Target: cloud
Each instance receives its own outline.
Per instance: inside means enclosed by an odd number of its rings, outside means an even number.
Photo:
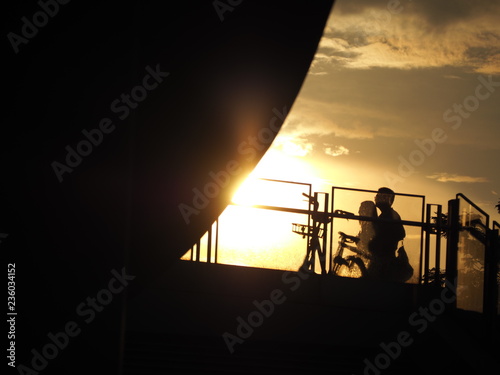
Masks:
[[[451,174],[444,172],[441,173],[436,173],[432,175],[426,176],[427,178],[437,180],[435,181],[447,183],[446,182],[469,183],[484,183],[490,181],[484,177],[476,177],[459,175],[455,174]]]
[[[386,110],[384,106],[370,105],[361,100],[353,99],[343,90],[344,97],[336,100],[327,97],[323,100],[309,98],[303,93],[301,97],[297,99],[285,122],[273,143],[273,147],[293,156],[304,156],[309,154],[315,149],[328,155],[334,156],[347,155],[353,151],[349,150],[351,141],[364,141],[380,139],[398,139],[416,136],[408,126],[400,126],[407,123],[403,114]],[[358,93],[363,91],[353,89]]]
[[[324,152],[328,155],[336,157],[339,156],[344,155],[348,155],[350,151],[350,150],[345,147],[341,145],[337,146],[329,146],[324,148]]]
[[[273,143],[272,148],[280,150],[286,154],[292,156],[297,156],[301,157],[305,156],[310,153],[313,149],[313,143],[302,137],[298,136],[290,136],[279,134]]]
[[[353,2],[338,0],[335,6],[320,44],[313,68],[324,70],[325,65],[358,69],[370,69],[376,67],[386,67],[404,69],[455,66],[481,73],[500,74],[500,24],[497,17],[500,12],[500,2],[483,0],[474,2],[462,0],[399,2],[398,11],[391,11],[387,1],[359,1]]]
[[[482,15],[487,15],[498,10],[500,6],[498,0],[476,0],[472,1],[468,0],[420,0],[412,2],[411,0],[404,1],[370,0],[337,0],[334,9],[335,13],[341,15],[360,15],[364,14],[369,10],[381,10],[394,16],[404,13],[415,13],[425,19],[427,23],[437,28],[458,22],[470,20]]]
[[[381,109],[371,108],[365,105],[354,103],[344,103],[328,102],[307,98],[303,96],[296,101],[281,130],[280,135],[291,137],[295,139],[299,138],[306,139],[312,135],[341,137],[348,139],[372,139],[377,135],[385,135],[385,133],[392,133],[392,130],[374,126],[373,123],[391,123],[397,120],[397,116]]]
[[[418,4],[411,4],[408,8],[412,11],[418,12],[426,20],[428,24],[436,28],[440,28],[461,22],[467,22],[481,17],[485,15],[498,14],[500,6],[498,0],[442,0],[438,1],[432,0],[419,0]]]

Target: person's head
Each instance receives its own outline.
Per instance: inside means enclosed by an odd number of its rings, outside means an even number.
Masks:
[[[376,216],[376,209],[375,205],[373,201],[363,201],[360,205],[359,210],[358,212],[360,216]]]
[[[395,198],[395,194],[393,190],[389,188],[385,187],[381,187],[383,188],[379,188],[377,193],[375,197],[375,205],[379,208],[381,209],[385,208],[389,208],[391,207],[393,203]]]

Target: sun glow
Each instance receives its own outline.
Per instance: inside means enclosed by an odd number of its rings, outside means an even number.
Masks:
[[[274,183],[263,183],[260,179],[264,178],[268,179],[297,182],[316,185],[321,182],[318,178],[314,169],[310,164],[300,158],[288,155],[278,150],[270,149],[265,155],[260,162],[244,182],[240,186],[234,195],[232,201],[233,203],[243,205],[253,205],[262,204],[275,206],[281,204],[287,206],[296,205],[297,198],[300,198],[300,192],[298,196],[291,189],[283,189],[284,184]]]
[[[229,205],[220,217],[220,261],[224,263],[253,266],[260,266],[268,268],[297,269],[300,265],[305,255],[306,241],[291,231],[292,222],[302,222],[307,223],[307,215],[270,210],[254,207],[263,205],[278,207],[307,209],[309,205],[301,193],[310,193],[310,184],[319,183],[314,168],[301,158],[288,155],[279,150],[270,149],[247,179],[242,183],[234,195],[232,201],[234,205]],[[295,183],[288,183],[272,181],[266,179],[289,181]]]
[[[270,148],[253,171],[239,187],[233,196],[232,203],[223,211],[218,220],[219,229],[217,262],[225,264],[293,270],[297,270],[303,262],[306,252],[307,240],[292,232],[292,223],[302,223],[307,224],[308,217],[304,214],[265,209],[258,206],[268,206],[297,209],[308,209],[308,203],[302,194],[308,194],[321,188],[325,182],[317,177],[316,169],[304,160],[305,158],[291,155],[280,148]],[[190,259],[189,251],[182,259]],[[206,236],[200,240],[202,244],[206,241]]]

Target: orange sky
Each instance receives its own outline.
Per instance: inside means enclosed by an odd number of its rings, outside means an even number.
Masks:
[[[402,1],[398,2],[376,1],[341,1],[336,1],[314,61],[302,89],[271,149],[287,156],[292,164],[300,160],[313,166],[318,179],[333,185],[372,189],[387,185],[400,192],[426,195],[431,202],[444,204],[458,192],[462,192],[476,202],[496,220],[500,219],[494,207],[500,197],[500,177],[498,165],[500,158],[500,43],[500,1]],[[261,162],[263,171],[267,162],[273,163],[269,154]],[[281,169],[287,169],[285,162]]]
[[[311,183],[315,191],[330,192],[331,185],[373,190],[387,185],[400,193],[426,195],[426,203],[442,204],[446,213],[447,201],[461,191],[499,222],[500,217],[495,208],[500,196],[500,105],[500,1],[439,1],[427,0],[394,2],[360,0],[354,1],[338,0],[335,4],[309,73],[299,94],[272,146],[255,169],[251,176]],[[221,238],[225,235],[231,247],[246,235],[242,228],[253,228],[240,253],[245,255],[235,263],[259,265],[259,251],[265,259],[264,264],[277,263],[280,268],[292,268],[300,264],[303,250],[292,250],[285,258],[275,251],[280,241],[290,248],[306,245],[291,233],[290,217],[282,217],[282,223],[278,225],[274,214],[260,213],[260,219],[230,210],[222,215],[228,220],[227,231],[221,226]],[[250,188],[248,193],[240,191],[239,200],[244,200],[253,194],[253,199],[267,194]],[[260,229],[249,226],[252,221],[265,224]]]

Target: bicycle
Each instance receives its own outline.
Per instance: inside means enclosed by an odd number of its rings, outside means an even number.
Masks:
[[[359,278],[366,276],[367,268],[363,259],[364,258],[369,260],[368,255],[363,252],[356,246],[360,239],[359,237],[352,236],[340,231],[339,234],[339,244],[333,260],[333,265],[330,272],[331,274],[344,277]],[[358,255],[351,255],[344,257],[344,250],[347,249],[357,254]]]
[[[308,199],[312,212],[311,217],[313,226],[309,225],[292,223],[292,232],[302,235],[302,238],[309,237],[306,257],[305,258],[301,268],[309,271],[314,272],[315,258],[316,252],[318,255],[322,274],[327,274],[326,267],[326,249],[322,249],[320,240],[326,231],[326,224],[331,220],[331,216],[318,211],[319,204],[316,198],[304,193],[302,194]],[[334,275],[345,277],[359,278],[366,275],[367,269],[364,259],[368,261],[371,258],[356,246],[360,238],[348,235],[343,232],[339,232],[340,238],[339,244],[328,273]],[[348,218],[355,215],[346,211],[336,210],[334,214],[340,214]],[[357,254],[357,256],[351,255],[344,258],[344,250],[347,249]]]

